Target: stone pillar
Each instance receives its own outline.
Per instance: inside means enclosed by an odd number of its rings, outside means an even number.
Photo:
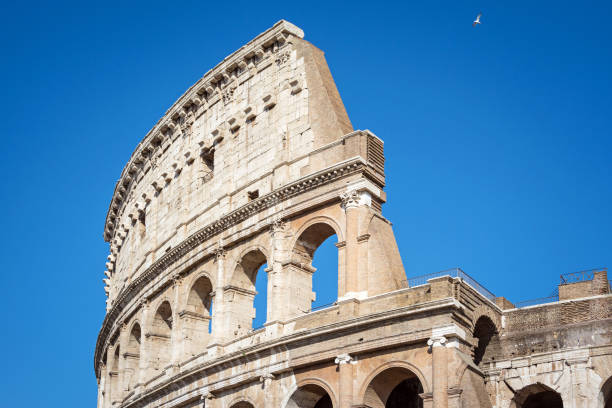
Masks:
[[[118,391],[116,395],[118,400],[122,400],[128,388],[128,381],[126,380],[129,375],[127,372],[128,365],[127,362],[128,355],[127,350],[128,340],[129,342],[128,334],[129,336],[127,323],[124,320],[121,325],[119,336],[120,351],[119,360]]]
[[[179,318],[179,307],[181,294],[182,278],[178,276],[174,276],[172,285],[173,293],[172,315],[172,326],[170,342],[170,348],[171,356],[169,364],[174,367],[178,365],[183,355],[185,342],[181,335],[183,331],[182,328],[182,319]]]
[[[266,322],[270,322],[279,321],[286,317],[285,309],[289,305],[288,300],[285,295],[286,286],[283,281],[283,265],[287,260],[287,255],[284,246],[286,223],[280,219],[275,219],[270,226],[270,239],[271,243],[269,252],[268,267],[265,272],[268,274],[268,286],[267,293],[268,297]]]
[[[201,396],[201,406],[204,408],[215,408],[216,403],[214,394],[213,394],[209,392],[209,393],[206,394]]]
[[[219,343],[227,338],[227,330],[225,326],[224,309],[224,272],[226,253],[220,242],[218,246],[214,251],[215,259],[217,266],[217,275],[215,292],[213,300],[212,332],[212,343]]]
[[[260,381],[263,385],[264,399],[264,408],[275,408],[276,406],[275,399],[276,393],[274,389],[274,380],[275,378],[273,374],[267,373],[260,376]]]
[[[341,195],[342,205],[345,211],[345,218],[346,222],[345,229],[345,275],[343,292],[339,299],[342,300],[342,298],[367,297],[367,276],[361,276],[365,270],[367,274],[367,241],[369,237],[367,234],[360,235],[360,222],[364,217],[367,212],[367,206],[371,202],[371,198],[369,194],[365,192],[359,192],[355,190],[351,190]]]
[[[99,365],[100,369],[100,377],[98,387],[98,399],[97,408],[106,408],[105,401],[105,396],[107,392],[106,387],[107,372],[105,363],[100,361]]]
[[[427,343],[431,348],[432,354],[432,386],[433,390],[432,394],[433,398],[433,408],[448,408],[448,359],[446,346],[446,338],[442,336],[430,338]]]
[[[335,362],[339,367],[339,408],[350,408],[353,400],[353,369],[352,365],[354,364],[353,359],[349,354],[342,354],[336,357]]]
[[[587,381],[588,358],[587,356],[583,357],[572,358],[565,361],[565,364],[569,366],[571,382],[571,387],[569,391],[570,403],[570,408],[586,408],[590,406],[588,397],[589,393],[586,388],[588,380]]]
[[[138,384],[144,384],[147,379],[150,372],[150,364],[149,341],[150,343],[149,334],[149,329],[150,321],[149,323],[150,305],[148,299],[141,299],[141,333],[140,356],[140,361]]]

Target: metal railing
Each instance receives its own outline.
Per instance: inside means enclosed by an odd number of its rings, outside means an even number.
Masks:
[[[518,302],[513,305],[517,308],[522,308],[535,305],[546,304],[557,302],[559,301],[559,297],[557,293],[556,295],[552,295],[548,297],[526,300],[519,302]]]
[[[560,275],[560,284],[567,284],[593,280],[594,272],[607,271],[607,268],[596,268],[594,269],[585,270],[576,272],[568,273]]]
[[[427,284],[428,280],[435,278],[446,276],[450,276],[452,278],[460,278],[462,279],[482,295],[493,302],[495,301],[496,296],[464,271],[460,268],[454,268],[450,269],[428,274],[418,276],[407,279],[408,288]]]

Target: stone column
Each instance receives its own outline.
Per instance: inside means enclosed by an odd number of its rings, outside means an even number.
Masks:
[[[263,385],[264,397],[264,408],[276,408],[275,399],[276,394],[274,388],[274,380],[275,378],[273,374],[267,373],[260,376],[260,381]]]
[[[215,408],[215,395],[210,392],[206,394],[201,396],[201,406],[204,408]]]
[[[448,408],[448,359],[446,346],[446,338],[442,336],[430,338],[427,343],[431,348],[432,354],[432,372],[433,404],[433,408]]]
[[[365,192],[359,192],[355,190],[351,190],[341,195],[342,205],[345,211],[345,216],[346,222],[345,231],[345,283],[343,292],[340,298],[345,297],[347,298],[367,296],[367,277],[360,276],[360,262],[362,265],[362,271],[368,268],[364,264],[367,256],[367,239],[370,237],[365,234],[360,236],[360,222],[367,210],[367,206],[371,201],[369,194]],[[361,245],[364,241],[366,245]]]
[[[150,365],[149,358],[150,360],[149,345],[150,340],[149,337],[149,324],[150,305],[148,299],[141,299],[141,341],[139,353],[140,353],[140,358],[139,377],[137,383],[143,385],[148,378],[148,375],[150,371]]]
[[[567,359],[564,363],[569,367],[571,382],[571,387],[569,391],[570,401],[570,408],[586,408],[590,406],[588,398],[589,392],[585,388],[587,382],[588,356],[583,357],[579,357]]]
[[[100,371],[100,378],[98,386],[98,401],[97,408],[105,408],[105,394],[107,393],[106,386],[106,376],[107,378],[106,366],[103,361],[99,363]]]
[[[348,354],[342,354],[336,357],[335,362],[339,367],[339,408],[350,408],[353,400],[353,369],[352,365],[354,364],[353,358]]]
[[[127,377],[130,375],[127,372],[127,357],[128,359],[127,347],[129,339],[128,334],[129,336],[127,323],[124,320],[121,324],[119,339],[120,349],[119,362],[118,391],[116,395],[118,400],[122,400],[127,391],[128,385]]]
[[[212,343],[217,344],[226,339],[227,333],[227,329],[225,324],[224,311],[224,271],[226,255],[226,251],[225,250],[220,242],[214,252],[217,269],[216,287],[213,302],[212,331]]]
[[[268,263],[268,268],[265,270],[268,275],[268,286],[267,293],[268,297],[266,322],[272,322],[281,320],[285,317],[283,312],[288,304],[283,291],[287,289],[282,281],[283,273],[283,264],[286,260],[284,254],[283,241],[285,238],[286,223],[280,219],[275,219],[270,226],[270,240],[271,242]]]
[[[179,318],[179,310],[182,282],[182,278],[177,275],[173,279],[172,287],[174,300],[172,306],[172,326],[170,342],[170,348],[171,354],[170,363],[173,367],[173,374],[183,356],[184,343],[184,339],[182,336],[182,319]]]

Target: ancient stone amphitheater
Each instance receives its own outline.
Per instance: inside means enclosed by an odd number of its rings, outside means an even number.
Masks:
[[[555,297],[518,306],[494,295],[459,269],[411,278],[406,277],[390,223],[382,214],[385,183],[383,141],[370,132],[353,129],[321,51],[303,39],[302,30],[282,20],[219,63],[179,98],[136,148],[117,182],[105,223],[104,238],[110,245],[106,274],[107,312],[97,341],[94,363],[99,386],[98,407],[316,408],[385,407],[608,407],[612,406],[612,363],[611,296],[605,269],[564,276]],[[313,310],[313,280],[319,276],[310,261],[323,240],[337,235],[337,302],[323,309]],[[268,278],[266,324],[255,331],[252,326],[256,274],[263,264]]]

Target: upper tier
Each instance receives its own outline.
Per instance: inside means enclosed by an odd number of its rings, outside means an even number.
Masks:
[[[159,258],[199,228],[230,213],[248,202],[341,160],[325,163],[315,163],[311,153],[351,132],[352,126],[321,50],[303,40],[303,31],[290,23],[282,20],[223,60],[181,96],[137,146],[117,182],[106,218],[104,239],[111,244],[106,273],[112,282],[106,289],[110,296],[123,288],[140,269]]]

